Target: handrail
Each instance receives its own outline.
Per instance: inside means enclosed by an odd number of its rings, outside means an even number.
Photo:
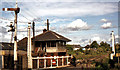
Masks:
[[[53,59],[59,58],[63,58],[72,57],[70,56],[56,56],[52,57],[53,56],[49,57],[32,57],[32,59],[48,59],[55,58]]]

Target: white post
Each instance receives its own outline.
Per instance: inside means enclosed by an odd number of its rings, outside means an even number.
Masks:
[[[63,57],[62,55],[62,66],[64,66],[64,62]]]
[[[113,30],[112,32],[112,50],[113,54],[112,52],[110,56],[112,57],[110,57],[112,60],[115,54],[115,38]]]
[[[39,68],[39,59],[37,59],[37,68]]]
[[[28,45],[27,50],[28,62],[28,69],[32,69],[32,61],[31,48],[31,32],[30,31],[31,27],[30,24],[32,23],[27,23],[29,24],[28,29]]]
[[[46,68],[46,56],[43,57],[45,57],[44,60],[44,68]]]
[[[4,68],[4,55],[2,55],[2,68]]]
[[[68,64],[68,56],[67,58],[67,66]]]
[[[15,27],[14,38],[14,69],[18,68],[17,67],[17,12],[15,12],[15,24],[14,29]]]
[[[115,42],[114,32],[112,30],[112,50],[114,53],[115,55],[115,44],[114,46]]]
[[[57,57],[57,68],[58,66],[58,55]]]
[[[52,67],[52,58],[51,58],[51,67]],[[51,56],[52,57],[52,56]]]

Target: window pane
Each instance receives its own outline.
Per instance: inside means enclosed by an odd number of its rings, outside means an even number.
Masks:
[[[50,42],[47,42],[47,47],[50,47]]]
[[[51,47],[56,47],[56,42],[51,42]]]

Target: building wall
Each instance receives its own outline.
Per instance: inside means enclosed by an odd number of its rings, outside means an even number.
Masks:
[[[26,69],[28,65],[27,60],[27,56],[22,56],[22,68],[25,69]]]

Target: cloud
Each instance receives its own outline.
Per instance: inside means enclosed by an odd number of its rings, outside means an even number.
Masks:
[[[119,35],[115,35],[115,38],[120,38]]]
[[[70,20],[68,19],[55,19],[49,22],[51,23],[55,23],[65,21]]]
[[[6,34],[7,33],[7,29],[4,27],[0,26],[0,33]]]
[[[90,25],[89,27],[86,21],[85,23],[84,21],[80,19],[76,19],[76,20],[67,25],[66,28],[73,31],[80,30],[86,30],[90,29]]]
[[[112,28],[112,23],[108,22],[109,23],[103,23],[105,24],[101,25],[101,28],[105,29]]]
[[[93,41],[100,41],[101,40],[99,36],[97,36],[90,39]]]
[[[113,13],[118,11],[118,7],[117,3],[104,3],[100,2],[102,3],[88,2],[81,2],[83,3],[79,2],[59,2],[61,3],[56,2],[52,3],[54,2],[33,2],[35,3],[31,2],[22,2],[18,3],[18,4],[21,9],[20,13],[19,14],[19,19],[23,20],[22,21],[26,20],[24,21],[34,20],[36,18],[41,18],[41,16],[44,17],[48,17],[52,16],[57,17],[76,17],[81,16],[79,17],[84,16],[96,16],[108,14]],[[8,2],[8,6],[11,5],[14,7],[14,3],[10,3],[10,5]],[[3,6],[5,5],[7,4],[3,4]],[[3,15],[6,17],[8,16]],[[7,12],[6,15],[8,15]],[[4,15],[4,12],[3,13]]]
[[[103,18],[104,19],[99,20],[104,23],[108,22],[108,20]]]
[[[18,0],[18,2],[119,2],[119,0]],[[3,2],[15,2],[15,0],[3,0]]]

